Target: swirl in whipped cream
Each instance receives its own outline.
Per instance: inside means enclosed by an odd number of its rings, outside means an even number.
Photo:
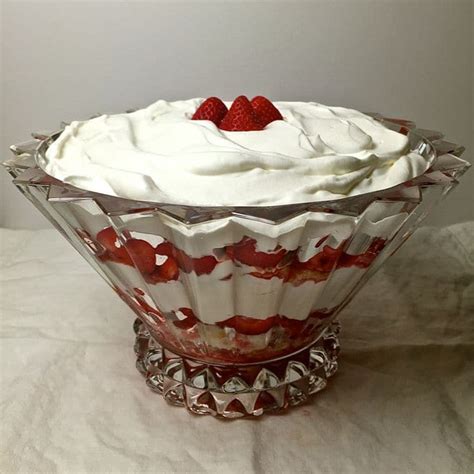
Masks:
[[[408,137],[388,129],[375,119],[355,110],[302,102],[274,102],[284,119],[272,122],[261,131],[229,132],[221,130],[210,121],[190,120],[203,98],[172,102],[160,100],[146,108],[128,114],[106,115],[82,122],[76,121],[69,124],[38,162],[45,172],[60,180],[83,189],[130,199],[191,205],[215,206],[226,205],[232,206],[273,205],[336,199],[392,187],[423,173],[429,164],[421,155],[409,151]]]

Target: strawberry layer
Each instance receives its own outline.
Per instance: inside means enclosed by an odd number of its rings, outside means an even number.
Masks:
[[[170,349],[201,359],[213,360],[223,362],[249,362],[261,360],[266,360],[293,352],[311,343],[320,335],[333,311],[314,311],[304,320],[299,321],[279,315],[275,315],[264,320],[247,316],[238,315],[221,322],[216,325],[210,325],[199,320],[190,308],[183,308],[165,315],[151,308],[143,299],[144,294],[140,291],[136,291],[134,300],[147,315],[148,322],[155,336]]]
[[[256,240],[246,236],[239,242],[214,250],[219,257],[208,255],[196,258],[191,256],[168,241],[163,241],[155,247],[145,240],[129,238],[123,246],[113,229],[108,227],[97,234],[97,240],[103,248],[102,259],[137,267],[148,283],[159,283],[177,280],[180,273],[202,275],[212,274],[219,264],[229,261],[233,263],[232,267],[227,266],[229,273],[221,278],[231,278],[234,272],[233,267],[247,266],[249,275],[258,278],[269,279],[278,278],[297,286],[307,281],[317,282],[326,280],[333,269],[350,267],[367,268],[386,244],[382,238],[374,238],[363,253],[353,255],[343,250],[347,245],[345,240],[336,248],[324,244],[329,236],[324,236],[314,246],[318,252],[304,262],[300,260],[299,249],[287,250],[278,245],[269,252],[258,251]]]
[[[256,319],[264,320],[278,314],[294,320],[304,320],[311,312],[338,306],[367,270],[358,268],[343,268],[336,270],[329,280],[319,282],[307,281],[297,287],[278,278],[266,279],[259,279],[244,273],[238,273],[243,269],[237,268],[231,279],[218,279],[219,266],[212,275],[198,276],[192,273],[183,275],[177,280],[164,283],[147,284],[135,269],[109,261],[108,265],[111,269],[128,288],[137,288],[144,293],[143,299],[149,306],[158,310],[162,313],[171,313],[181,308],[190,308],[199,319],[208,324],[216,324],[229,319],[236,315],[251,315]]]
[[[328,236],[323,237],[313,244],[317,252],[307,260],[300,261],[301,249],[287,250],[278,245],[269,252],[258,250],[256,240],[246,237],[236,243],[216,250],[215,255],[192,257],[169,242],[163,240],[155,246],[144,240],[133,238],[125,234],[126,239],[124,246],[113,229],[109,227],[102,230],[96,235],[97,249],[101,257],[128,288],[137,288],[149,300],[148,304],[163,313],[176,311],[180,308],[189,308],[199,320],[208,324],[219,324],[240,315],[251,315],[254,320],[266,321],[278,314],[293,320],[304,320],[314,311],[338,306],[349,293],[384,246],[385,240],[377,238],[369,240],[365,245],[365,251],[357,255],[352,255],[342,250],[349,245],[344,241],[336,248],[326,244]]]

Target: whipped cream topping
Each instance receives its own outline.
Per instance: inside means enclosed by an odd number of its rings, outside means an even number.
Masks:
[[[225,205],[234,206],[273,205],[336,199],[392,187],[423,173],[429,164],[421,155],[410,151],[407,137],[388,129],[375,119],[355,110],[302,102],[273,102],[285,119],[270,123],[262,131],[229,132],[221,130],[210,121],[190,120],[193,114],[204,99],[192,99],[174,102],[158,101],[146,108],[130,113],[102,116],[86,121],[76,121],[67,126],[58,138],[38,160],[41,168],[51,176],[82,189],[130,199],[190,205],[216,206]]]

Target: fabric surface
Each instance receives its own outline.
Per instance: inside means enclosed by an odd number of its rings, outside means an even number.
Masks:
[[[185,409],[168,406],[162,398],[149,390],[134,366],[132,313],[56,231],[1,231],[1,435],[0,473],[138,473],[147,472],[298,473],[468,473],[474,464],[473,444],[474,432],[474,222],[442,229],[424,228],[417,232],[342,312],[342,351],[339,370],[326,389],[304,405],[281,415],[265,416],[255,420],[224,421],[190,415]]]

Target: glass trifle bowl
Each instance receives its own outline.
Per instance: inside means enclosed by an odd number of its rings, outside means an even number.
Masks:
[[[469,165],[459,158],[464,148],[446,141],[439,132],[416,128],[410,121],[372,115],[389,127],[408,136],[411,150],[421,155],[430,165],[424,174],[391,188],[336,200],[269,206],[243,207],[222,206],[206,207],[131,200],[83,190],[49,176],[37,164],[60,133],[34,133],[31,141],[12,146],[13,157],[4,163],[18,189],[39,209],[112,288],[137,316],[134,325],[136,364],[148,386],[174,405],[184,406],[194,413],[233,418],[283,409],[302,403],[311,395],[323,389],[338,367],[339,341],[337,316],[362,286],[401,245],[431,210],[456,184]]]

